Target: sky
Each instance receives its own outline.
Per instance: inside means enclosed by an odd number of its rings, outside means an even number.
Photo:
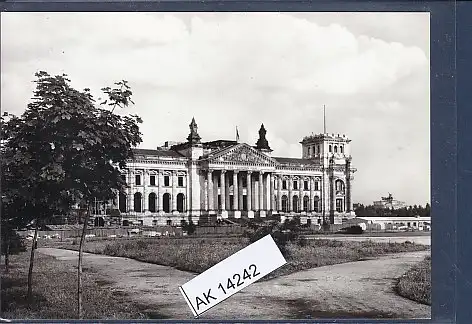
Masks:
[[[390,192],[397,199],[412,205],[430,203],[430,83],[429,13],[25,13],[1,12],[1,110],[20,115],[25,110],[34,90],[34,73],[42,69],[52,75],[67,73],[73,87],[79,89],[90,88],[96,99],[102,96],[100,89],[123,79],[129,82],[135,104],[127,110],[142,117],[143,148],[155,148],[167,141],[185,141],[189,131],[189,122],[195,117],[202,140],[235,139],[235,128],[239,129],[240,141],[253,145],[257,142],[259,128],[263,122],[274,156],[301,157],[301,141],[305,135],[323,133],[323,105],[326,105],[326,127],[328,133],[344,134],[351,139],[352,165],[357,168],[353,185],[353,202],[369,204]]]

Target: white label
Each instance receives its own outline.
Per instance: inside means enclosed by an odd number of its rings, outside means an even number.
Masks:
[[[216,305],[242,289],[255,282],[286,263],[285,259],[270,234],[269,234],[220,262],[199,275],[180,287],[179,288],[195,317],[197,317],[212,307]]]

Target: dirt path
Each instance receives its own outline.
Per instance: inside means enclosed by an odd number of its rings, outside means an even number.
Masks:
[[[430,251],[421,252],[403,253],[369,260],[322,267],[303,271],[264,282],[255,283],[229,298],[202,315],[201,319],[229,319],[262,320],[354,317],[359,318],[431,318],[431,307],[414,302],[396,295],[393,290],[394,280],[408,270],[410,266],[421,261]],[[168,267],[140,262],[130,259],[84,253],[84,268],[97,273],[97,277],[102,280],[103,285],[119,292],[127,293],[131,299],[144,307],[144,311],[154,318],[183,319],[192,319],[193,315],[177,288],[196,275]],[[39,252],[67,262],[77,262],[77,252],[66,250],[47,248],[39,248]]]

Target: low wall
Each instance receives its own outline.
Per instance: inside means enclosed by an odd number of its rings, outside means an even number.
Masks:
[[[152,232],[156,232],[165,235],[165,234],[181,236],[182,234],[182,229],[174,227],[168,226],[166,227],[139,228],[139,233],[133,233],[132,230],[134,228],[88,228],[86,232],[87,235],[95,235],[95,237],[108,237],[112,235],[117,237],[138,236],[146,236],[147,233]],[[70,238],[75,238],[80,237],[82,233],[82,229],[63,229],[65,230],[55,229],[57,230],[38,231],[38,237],[41,239],[47,236],[58,239],[62,240]],[[28,231],[18,231],[19,235],[25,237],[29,234],[34,234],[33,230]]]
[[[242,234],[244,231],[246,229],[238,225],[221,225],[219,226],[200,226],[196,227],[195,234],[198,235],[214,235],[233,234]]]

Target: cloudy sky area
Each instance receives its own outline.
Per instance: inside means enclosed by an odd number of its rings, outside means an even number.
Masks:
[[[429,13],[420,13],[172,13],[1,13],[1,110],[19,114],[24,111],[33,91],[34,72],[44,70],[52,74],[68,74],[73,86],[80,89],[91,88],[96,97],[100,97],[100,89],[122,79],[129,80],[135,104],[130,110],[142,117],[143,148],[154,148],[167,140],[184,141],[189,131],[188,124],[194,115],[203,140],[233,139],[238,125],[241,141],[252,144],[256,142],[261,122],[265,125],[269,142],[275,156],[301,157],[300,141],[305,135],[323,132],[322,106],[326,104],[328,133],[345,134],[350,138],[354,166],[358,168],[354,184],[354,201],[368,204],[391,192],[395,198],[414,204],[430,203],[429,32]]]

